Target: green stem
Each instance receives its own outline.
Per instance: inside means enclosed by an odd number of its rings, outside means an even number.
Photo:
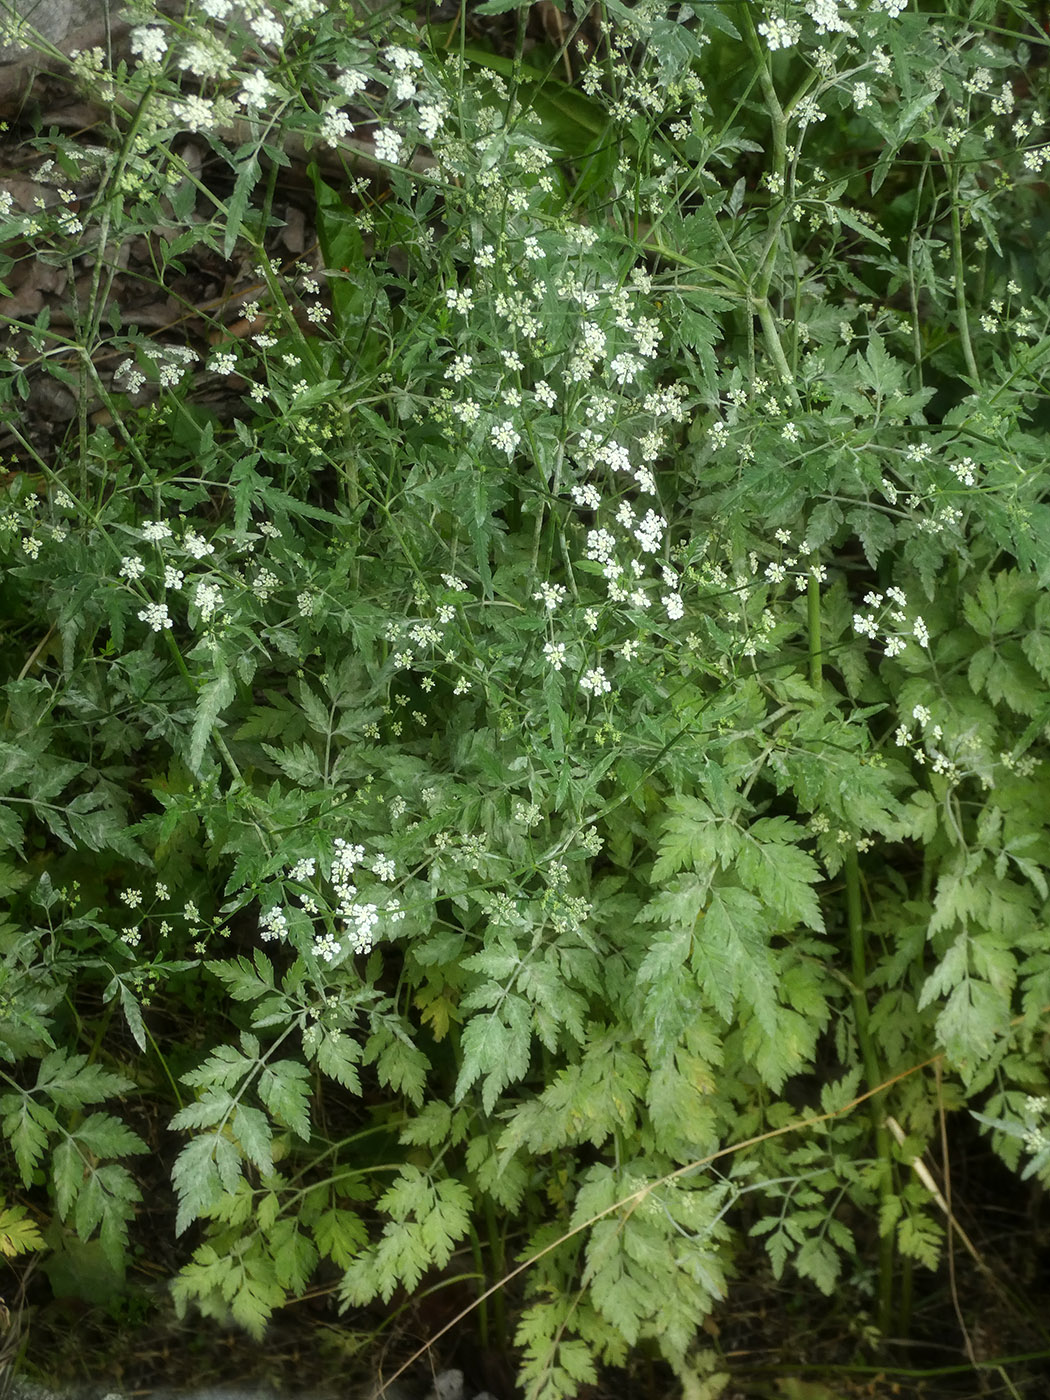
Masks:
[[[484,1201],[484,1213],[490,1253],[492,1274],[495,1279],[502,1279],[506,1271],[504,1241],[498,1227],[494,1208],[491,1198],[486,1194]],[[493,1298],[494,1345],[499,1354],[506,1354],[509,1348],[504,1289],[498,1289]]]
[[[479,1294],[477,1306],[478,1310],[478,1334],[481,1347],[487,1350],[490,1344],[488,1301],[488,1283],[484,1263],[480,1238],[473,1224],[471,1224],[469,1234],[471,1249],[478,1280]],[[503,1295],[499,1290],[494,1297],[499,1298]]]
[[[845,858],[845,877],[855,1025],[869,1089],[876,1089],[883,1079],[870,1029],[867,995],[867,970],[859,868],[856,849],[851,847]],[[890,1232],[880,1236],[880,1252],[878,1325],[884,1337],[890,1334],[893,1316],[894,1235]],[[890,1136],[877,1102],[873,1099],[870,1106],[877,1157],[880,1163],[879,1188],[880,1206],[887,1207],[893,1192],[893,1162]]]
[[[768,53],[760,41],[749,5],[744,5],[739,13],[743,23],[743,36],[753,56],[771,125],[772,153],[771,192],[780,201],[779,212],[770,211],[770,225],[754,276],[748,287],[752,310],[759,317],[767,350],[784,387],[788,390],[795,406],[800,405],[792,373],[782,346],[768,296],[782,233],[788,226],[789,199],[787,143],[788,118],[778,96],[771,71]]]
[[[867,967],[859,866],[856,848],[852,846],[846,853],[844,868],[855,1022],[868,1088],[873,1091],[884,1081],[870,1030],[867,994]],[[811,572],[807,592],[807,610],[810,681],[817,690],[822,689],[822,646],[820,620],[820,588],[815,572]],[[883,1336],[890,1335],[893,1312],[893,1287],[894,1249],[893,1234],[880,1235],[879,1300],[878,1323]],[[886,1207],[892,1194],[893,1164],[890,1136],[877,1103],[872,1099],[871,1110],[876,1154],[880,1164],[879,1186],[880,1204]]]
[[[949,167],[951,182],[951,215],[954,285],[959,331],[964,358],[975,387],[980,388],[980,376],[973,349],[969,330],[965,289],[965,278],[957,168],[953,162]]]
[[[807,615],[809,658],[810,681],[815,690],[821,690],[823,683],[823,657],[820,624],[820,582],[816,572],[818,557],[814,552],[813,559],[813,568],[810,573],[807,585]]]
[[[913,1297],[914,1263],[910,1257],[904,1256],[901,1262],[897,1316],[897,1336],[906,1337],[910,1336]]]

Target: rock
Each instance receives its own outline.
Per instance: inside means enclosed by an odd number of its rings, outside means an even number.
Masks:
[[[440,1372],[435,1376],[433,1385],[425,1400],[464,1400],[464,1375],[461,1369],[450,1369]]]

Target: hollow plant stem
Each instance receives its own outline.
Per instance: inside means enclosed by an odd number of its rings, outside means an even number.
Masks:
[[[484,1211],[492,1271],[494,1278],[503,1278],[506,1268],[504,1241],[499,1228],[493,1204],[487,1194],[484,1201]],[[506,1353],[509,1346],[504,1292],[501,1288],[495,1294],[492,1301],[493,1342],[496,1349],[501,1355]]]
[[[866,988],[867,968],[859,868],[856,849],[847,851],[844,866],[855,1024],[868,1087],[875,1088],[883,1082],[870,1029]],[[881,1108],[874,1098],[870,1104],[877,1158],[879,1162],[880,1240],[879,1260],[878,1325],[883,1336],[890,1334],[893,1315],[894,1240],[892,1232],[881,1233],[882,1221],[892,1193],[893,1181],[893,1163],[890,1137]]]
[[[856,849],[852,847],[846,853],[844,869],[855,1026],[869,1091],[877,1088],[883,1081],[870,1028],[867,995],[867,964],[859,866]],[[807,588],[807,623],[810,681],[816,690],[823,689],[823,656],[820,605],[820,587],[815,557]],[[878,1325],[884,1337],[890,1333],[893,1314],[894,1250],[892,1233],[880,1234],[878,1309]],[[882,1110],[873,1098],[871,1108],[876,1154],[880,1165],[879,1180],[880,1207],[886,1206],[892,1193],[893,1165],[890,1136],[883,1120]],[[880,1208],[880,1224],[885,1215]]]

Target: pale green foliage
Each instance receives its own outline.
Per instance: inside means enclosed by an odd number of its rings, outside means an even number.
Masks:
[[[174,1133],[173,1233],[198,1241],[173,1282],[175,1303],[262,1335],[274,1312],[323,1277],[349,1310],[482,1267],[494,1283],[513,1237],[527,1266],[514,1330],[527,1400],[562,1400],[643,1344],[668,1361],[692,1399],[721,1383],[697,1348],[702,1320],[732,1300],[737,1259],[871,1307],[867,1281],[880,1238],[926,1268],[938,1264],[944,1231],[909,1164],[934,1140],[938,1115],[973,1103],[1009,1166],[1047,1179],[1041,1032],[1049,999],[1050,797],[1043,772],[1050,719],[1050,528],[1041,390],[1050,256],[1026,223],[1040,187],[1042,135],[1021,146],[1013,122],[1036,122],[1011,35],[955,0],[944,15],[850,8],[857,33],[819,32],[803,7],[607,5],[616,43],[572,85],[530,62],[455,50],[456,36],[298,6],[288,44],[264,57],[239,11],[229,19],[230,75],[192,84],[181,64],[194,31],[163,21],[171,52],[119,76],[134,121],[97,160],[53,133],[33,146],[92,191],[73,233],[66,205],[0,213],[32,255],[66,268],[89,248],[99,275],[67,338],[42,317],[16,329],[0,392],[12,409],[48,374],[79,395],[77,431],[45,452],[26,428],[2,493],[5,733],[0,738],[0,1118],[6,1154],[0,1186],[40,1192],[52,1214],[124,1264],[145,1147],[120,1101],[138,1093]],[[119,251],[142,237],[168,281],[201,246],[239,278],[250,335],[211,319],[207,363],[190,368],[184,344],[125,325],[103,294]],[[307,148],[320,251],[314,264],[281,265],[273,196],[292,145]],[[378,152],[375,182],[350,185],[339,121],[355,119]],[[179,133],[197,121],[212,150],[206,174],[183,163]],[[24,1217],[3,1205],[0,1250],[38,1248]],[[800,34],[779,47],[767,26],[797,11]],[[909,1135],[898,1153],[881,1125],[891,1109]],[[74,66],[89,90],[107,84],[86,57]],[[869,1119],[858,1098],[894,1076]],[[271,82],[265,121],[251,94]]]
[[[52,1185],[58,1219],[71,1223],[82,1241],[97,1233],[108,1261],[117,1272],[125,1267],[129,1221],[141,1194],[128,1168],[111,1159],[148,1152],[147,1144],[120,1119],[102,1111],[84,1113],[85,1109],[133,1087],[131,1080],[88,1063],[87,1057],[58,1048],[45,1055],[38,1064],[34,1087],[0,1094],[0,1125],[12,1151],[22,1186],[29,1187],[38,1168],[45,1166]]]

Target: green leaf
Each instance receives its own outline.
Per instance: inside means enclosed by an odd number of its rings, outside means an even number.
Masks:
[[[16,1094],[9,1094],[0,1099],[0,1111],[3,1115],[3,1134],[13,1149],[23,1187],[29,1188],[33,1174],[47,1147],[50,1133],[58,1131],[58,1121],[46,1108]]]
[[[531,1014],[528,1002],[520,996],[507,993],[498,1009],[486,1014],[476,1014],[466,1023],[461,1036],[462,1063],[453,1097],[459,1102],[479,1077],[483,1080],[482,1101],[485,1112],[490,1114],[502,1089],[524,1077],[529,1068],[531,1045]]]
[[[816,896],[811,886],[820,880],[821,873],[814,858],[792,843],[806,840],[806,831],[785,816],[758,820],[748,830],[737,859],[736,870],[743,885],[756,894],[770,912],[791,925],[801,923],[819,932],[824,931],[824,921]]]
[[[273,1173],[273,1162],[271,1153],[272,1141],[272,1131],[265,1115],[260,1110],[242,1103],[237,1105],[232,1116],[231,1129],[244,1154],[265,1177]]]
[[[253,153],[239,164],[233,191],[226,205],[226,225],[223,243],[223,256],[226,261],[230,260],[239,237],[250,196],[261,175],[261,167],[257,154]]]
[[[296,1220],[286,1217],[277,1222],[269,1236],[268,1243],[272,1255],[276,1280],[282,1289],[290,1291],[296,1296],[302,1295],[318,1262],[318,1251],[312,1239],[300,1229]]]
[[[230,672],[224,667],[199,689],[187,760],[188,767],[195,774],[199,774],[204,752],[221,714],[234,698],[236,691],[236,685]]]
[[[181,1236],[194,1221],[212,1212],[221,1200],[224,1191],[232,1191],[241,1175],[240,1159],[235,1143],[220,1134],[207,1133],[192,1139],[180,1152],[173,1166],[172,1179],[178,1198],[178,1206],[175,1227],[176,1236]]]
[[[322,1213],[313,1227],[313,1237],[320,1255],[331,1260],[338,1268],[346,1269],[354,1258],[367,1244],[368,1234],[363,1222],[357,1214],[347,1210],[333,1207]]]
[[[693,968],[707,997],[727,1022],[731,1021],[736,1000],[741,997],[753,1010],[767,1036],[775,1038],[778,1026],[776,999],[777,975],[769,948],[767,928],[760,901],[753,895],[737,886],[712,889],[709,905],[698,927],[694,941]]]
[[[169,1125],[174,1130],[186,1130],[213,1126],[227,1119],[235,1103],[233,1095],[225,1088],[207,1088],[195,1102],[187,1104],[174,1115]]]
[[[60,1047],[46,1056],[41,1062],[37,1072],[36,1090],[47,1094],[57,1106],[75,1110],[133,1088],[134,1084],[123,1076],[106,1070],[96,1064],[88,1064],[86,1055],[71,1055]]]
[[[308,1088],[309,1070],[297,1061],[283,1060],[262,1067],[258,1080],[258,1090],[260,1097],[274,1118],[280,1125],[290,1127],[302,1140],[308,1140],[310,1135],[309,1095]]]
[[[700,874],[719,868],[727,868],[739,849],[742,838],[735,826],[699,798],[676,797],[668,800],[669,815],[665,819],[658,857],[653,867],[652,878],[657,885],[679,871],[690,867]]]
[[[30,1218],[26,1208],[20,1205],[9,1206],[3,1205],[0,1209],[0,1257],[10,1259],[20,1254],[38,1251],[44,1249],[44,1240],[35,1221]]]
[[[228,993],[236,1001],[248,1001],[257,999],[273,991],[275,986],[273,967],[261,950],[256,949],[253,955],[254,967],[247,957],[240,956],[232,960],[207,960],[204,967],[223,982]]]
[[[348,1035],[342,1032],[328,1031],[323,1034],[316,1047],[316,1062],[323,1073],[340,1084],[354,1094],[361,1094],[361,1081],[357,1066],[362,1054],[360,1045]]]
[[[70,1139],[97,1158],[144,1154],[150,1151],[146,1143],[126,1123],[112,1115],[100,1112],[91,1114],[72,1130]]]

